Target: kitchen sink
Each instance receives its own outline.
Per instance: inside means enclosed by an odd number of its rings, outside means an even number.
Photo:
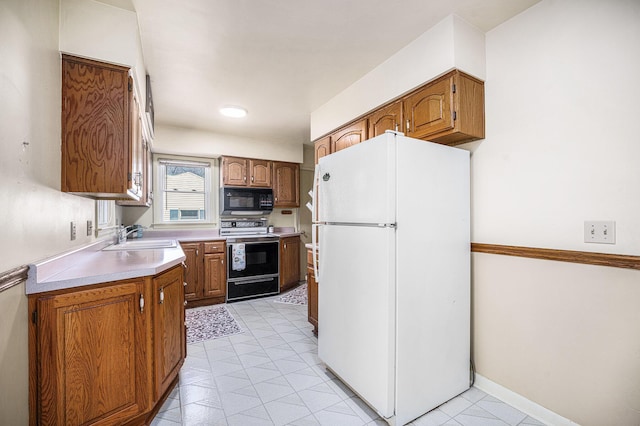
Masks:
[[[149,239],[147,240],[129,240],[124,243],[120,244],[113,244],[106,247],[101,250],[105,251],[126,250],[143,250],[156,249],[173,248],[177,247],[177,240],[168,239]]]

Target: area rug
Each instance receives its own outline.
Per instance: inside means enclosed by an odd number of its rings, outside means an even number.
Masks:
[[[294,304],[299,305],[307,305],[307,283],[305,283],[283,294],[275,300],[275,302],[282,303]]]
[[[226,307],[227,306],[220,306],[186,309],[187,344],[195,343],[211,339],[220,338],[244,332]]]

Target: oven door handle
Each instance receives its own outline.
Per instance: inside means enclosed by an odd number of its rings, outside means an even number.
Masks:
[[[251,277],[239,279],[235,279],[232,281],[228,281],[229,284],[241,285],[272,281],[273,280],[275,276],[268,276],[270,277],[254,278]]]

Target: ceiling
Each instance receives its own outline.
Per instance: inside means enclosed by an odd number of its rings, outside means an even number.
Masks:
[[[156,124],[191,128],[244,138],[255,138],[273,143],[309,143],[310,113],[447,16],[453,13],[485,32],[534,4],[540,0],[202,0],[101,0],[121,7],[132,6],[138,15],[145,64],[152,83]],[[218,113],[219,108],[227,104],[238,105],[248,109],[248,116],[242,119],[225,118]]]

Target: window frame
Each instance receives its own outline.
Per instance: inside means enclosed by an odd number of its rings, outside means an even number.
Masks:
[[[157,209],[154,219],[154,224],[171,225],[208,224],[214,222],[214,210],[212,202],[212,184],[211,180],[213,164],[206,161],[188,160],[165,158],[159,158],[157,162],[157,184],[156,199],[154,205]],[[169,214],[169,219],[166,221],[164,213],[167,196],[165,194],[173,192],[166,188],[166,166],[201,167],[204,169],[204,192],[195,192],[204,195],[204,212],[201,218],[195,219],[181,219],[180,211],[190,211],[194,208],[178,209],[178,220],[171,220]],[[193,191],[184,193],[195,193]]]

